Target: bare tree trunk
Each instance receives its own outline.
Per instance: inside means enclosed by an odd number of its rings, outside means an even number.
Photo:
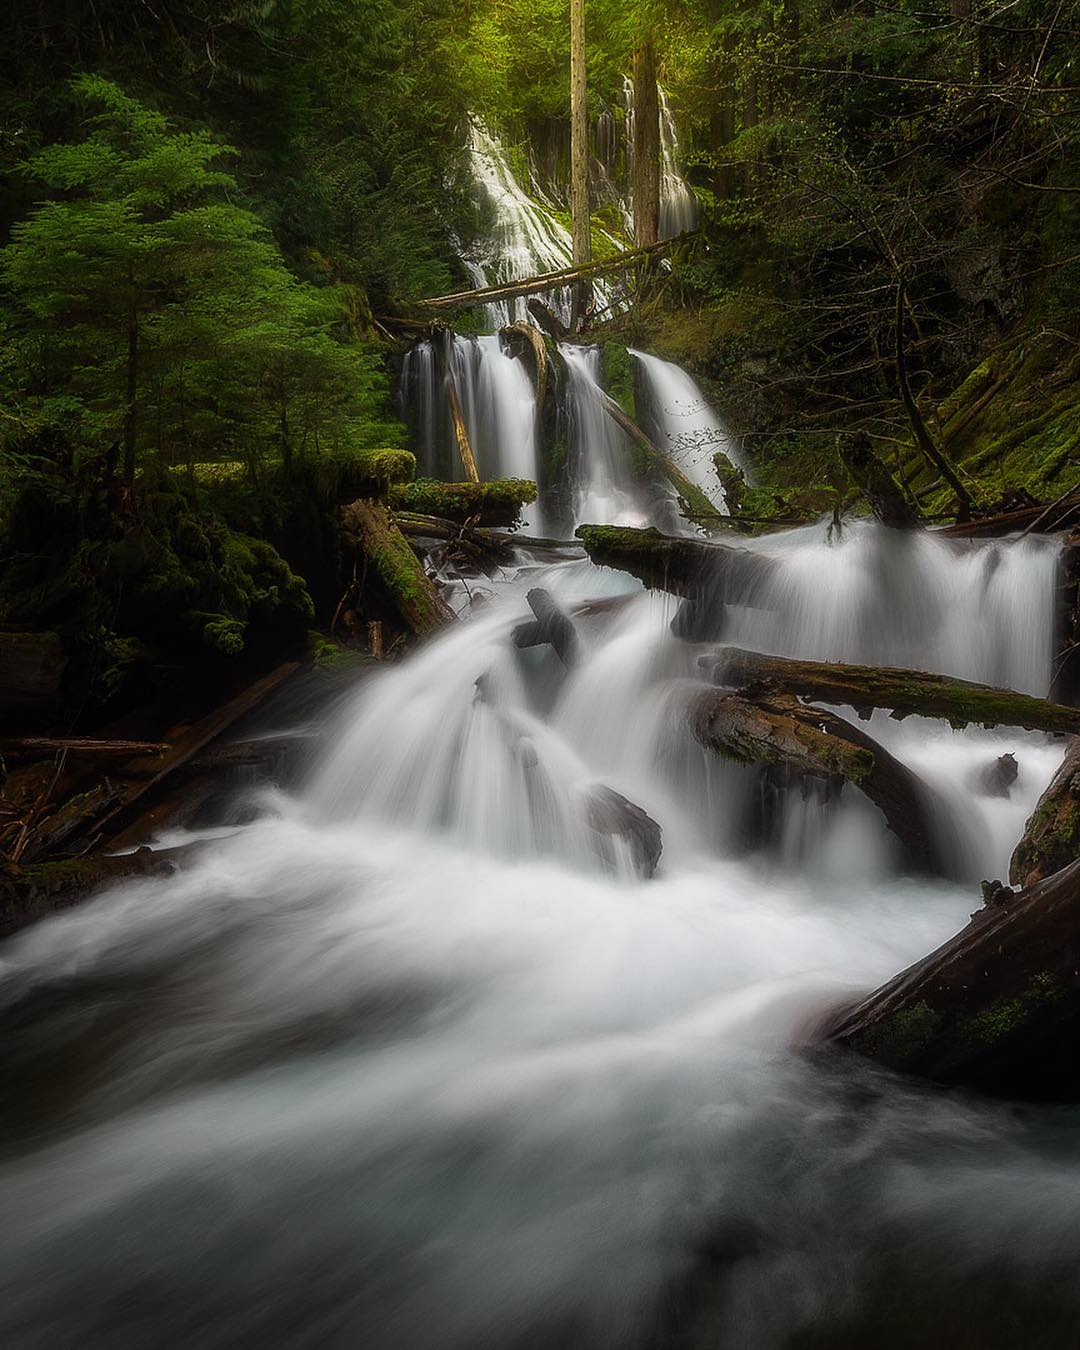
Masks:
[[[571,204],[573,260],[575,267],[583,266],[591,260],[591,221],[589,183],[589,159],[587,105],[587,80],[585,34],[585,0],[570,0],[571,40]],[[573,324],[575,328],[588,303],[590,288],[586,281],[578,281],[574,287]]]
[[[634,127],[632,193],[636,244],[646,247],[658,241],[659,235],[660,203],[660,113],[654,48],[651,41],[645,41],[633,53],[634,111]]]

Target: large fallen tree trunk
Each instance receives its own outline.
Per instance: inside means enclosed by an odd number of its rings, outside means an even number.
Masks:
[[[1018,894],[984,885],[988,903],[951,940],[824,1027],[826,1037],[897,1070],[1013,1098],[1080,1101],[1080,1060],[1076,1053],[1080,1013],[1080,859]]]
[[[694,514],[696,519],[706,520],[713,516],[722,516],[705,492],[695,484],[661,451],[636,422],[626,414],[620,405],[604,391],[598,389],[597,393],[603,408],[608,415],[632,441],[636,442],[645,452],[647,458],[665,477]]]
[[[776,572],[776,562],[766,554],[739,547],[699,539],[668,536],[653,528],[643,529],[613,526],[583,525],[576,531],[593,563],[626,571],[640,580],[649,588],[658,588],[695,600],[708,590],[720,602],[760,605],[762,589]]]
[[[934,533],[945,537],[962,538],[981,538],[1000,537],[1021,531],[1042,534],[1058,532],[1075,523],[1080,512],[1080,490],[1069,496],[1060,499],[1050,507],[1033,505],[940,527]]]
[[[863,732],[833,713],[807,707],[791,694],[759,691],[752,696],[705,691],[694,700],[689,714],[692,731],[701,744],[725,757],[746,764],[782,765],[828,779],[837,777],[855,785],[881,810],[887,825],[903,846],[906,867],[916,872],[939,875],[948,870],[933,824],[936,807],[933,795],[914,773]]]
[[[888,709],[898,721],[911,714],[944,719],[955,727],[977,724],[989,727],[1002,725],[1056,733],[1080,733],[1080,711],[1029,695],[920,671],[899,668],[821,663],[765,655],[729,646],[700,657],[699,662],[716,684],[736,688],[761,684],[820,702],[850,707],[867,714],[879,708]]]
[[[453,613],[442,598],[405,537],[394,523],[386,508],[378,502],[361,498],[343,510],[345,529],[353,535],[367,562],[408,628],[418,636],[431,635],[453,620]]]
[[[1063,762],[1027,822],[1023,836],[1013,853],[1010,865],[1010,881],[1025,887],[1029,887],[1080,858],[1080,736],[1070,743]]]
[[[432,516],[462,524],[469,522],[489,527],[514,526],[524,506],[537,500],[537,487],[533,481],[520,479],[500,479],[477,482],[443,482],[438,480],[422,478],[414,482],[393,487],[387,499],[394,510],[425,516]]]

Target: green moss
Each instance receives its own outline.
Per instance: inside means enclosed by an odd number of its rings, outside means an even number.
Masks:
[[[854,1048],[891,1067],[900,1068],[908,1064],[923,1051],[937,1033],[942,1023],[942,1015],[931,1007],[924,999],[882,1017],[855,1037]]]
[[[602,357],[605,389],[630,418],[636,421],[636,413],[633,360],[625,346],[609,340],[602,345]]]
[[[538,488],[534,482],[516,479],[492,480],[481,483],[451,483],[425,478],[409,484],[392,488],[388,497],[392,509],[419,514],[439,517],[460,523],[478,515],[484,525],[511,525],[515,523],[523,506],[536,500]]]
[[[344,646],[333,638],[317,630],[309,630],[305,655],[307,659],[316,670],[326,673],[350,670],[367,664],[369,659],[365,654]]]

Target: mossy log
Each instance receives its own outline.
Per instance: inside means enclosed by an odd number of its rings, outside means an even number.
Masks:
[[[5,936],[58,910],[75,905],[100,888],[131,877],[168,873],[176,869],[193,852],[193,845],[155,851],[146,846],[122,855],[98,855],[77,859],[39,863],[31,866],[7,867],[0,875],[0,936]]]
[[[706,691],[696,698],[690,708],[690,725],[698,742],[724,757],[745,764],[781,765],[828,779],[838,778],[855,785],[878,807],[891,831],[902,844],[906,868],[919,873],[941,876],[946,871],[945,860],[933,824],[935,804],[933,795],[914,773],[863,732],[833,713],[807,707],[791,694],[758,690],[752,695]]]
[[[1010,879],[1013,884],[1029,887],[1080,858],[1080,736],[1070,742],[1062,764],[1039,800],[1025,827],[1024,833],[1012,856],[1010,867]]]
[[[851,707],[866,715],[878,708],[887,709],[897,721],[913,714],[946,720],[956,728],[976,724],[988,727],[1005,726],[1056,733],[1080,734],[1080,710],[1029,695],[920,671],[898,668],[822,663],[766,655],[730,646],[700,657],[699,663],[717,684],[738,689],[761,684],[819,702]]]
[[[851,1009],[836,1016],[824,1028],[825,1037],[897,1070],[1014,1099],[1080,1101],[1080,1060],[1075,1053],[1080,1020],[1080,860],[1018,893],[984,883],[986,903],[962,930],[936,950]]]
[[[933,532],[944,537],[961,538],[996,538],[1019,532],[1046,534],[1060,532],[1075,523],[1080,509],[1080,491],[1056,501],[1051,507],[1040,505],[1026,506],[941,527]]]
[[[369,566],[408,628],[421,638],[438,631],[453,619],[453,613],[442,598],[405,537],[396,525],[386,507],[376,501],[361,499],[343,509],[343,522],[347,532],[354,537]]]
[[[597,390],[598,396],[604,410],[626,435],[644,450],[647,460],[660,471],[698,519],[707,520],[711,515],[722,515],[700,487],[695,484],[663,453],[638,425],[612,397],[602,390]]]
[[[776,562],[766,554],[730,545],[698,539],[668,536],[653,528],[642,529],[616,526],[582,525],[576,531],[593,563],[626,571],[643,582],[646,587],[661,589],[696,600],[706,592],[719,602],[735,602],[752,606],[760,603],[761,588],[775,574]]]
[[[485,527],[510,527],[516,523],[524,506],[536,501],[537,485],[529,480],[510,479],[492,480],[476,483],[452,483],[426,478],[392,488],[389,495],[389,503],[394,510],[417,515],[436,517],[459,524],[469,521]]]

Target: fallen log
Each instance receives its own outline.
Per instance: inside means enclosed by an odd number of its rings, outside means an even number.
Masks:
[[[83,835],[95,826],[121,799],[121,792],[106,778],[102,783],[65,801],[59,808],[49,813],[29,835],[18,857],[19,864],[31,863],[63,849],[68,842]]]
[[[1050,509],[1042,505],[1029,506],[940,527],[933,532],[937,535],[955,538],[979,538],[1000,537],[1030,529],[1032,533],[1047,534],[1062,531],[1075,522],[1080,509],[1080,490],[1060,500]]]
[[[98,855],[78,859],[7,868],[0,875],[0,936],[6,936],[52,913],[80,902],[93,892],[105,886],[130,877],[170,873],[191,857],[197,846],[187,846],[157,851],[146,846],[122,855]]]
[[[706,593],[719,602],[760,606],[762,589],[775,574],[777,563],[766,554],[736,546],[698,539],[668,536],[653,528],[643,529],[613,526],[582,525],[576,531],[593,563],[626,571],[641,580],[646,587],[662,589],[694,600]]]
[[[570,330],[559,318],[552,309],[537,298],[533,297],[527,300],[526,305],[528,311],[540,329],[547,333],[556,343],[564,341],[570,334]]]
[[[542,334],[534,324],[519,320],[502,329],[500,335],[512,355],[523,361],[531,373],[534,388],[536,417],[539,417],[544,404],[547,384],[548,353]]]
[[[453,613],[442,598],[405,537],[394,523],[385,506],[373,500],[359,499],[343,509],[342,516],[346,531],[354,537],[367,562],[408,628],[421,638],[438,631],[453,620]]]
[[[162,754],[170,748],[167,743],[116,739],[99,739],[91,737],[6,736],[0,738],[0,755],[13,758],[18,757],[29,758],[46,757],[64,751],[76,756],[96,757],[131,756],[137,754]]]
[[[941,718],[958,728],[971,724],[993,727],[1001,725],[1055,733],[1080,734],[1080,711],[1030,695],[920,671],[898,668],[822,663],[765,655],[730,646],[699,657],[699,664],[716,684],[737,689],[761,684],[819,702],[851,707],[866,715],[879,708],[888,709],[896,721],[911,715]]]
[[[628,437],[642,447],[647,458],[668,480],[677,493],[695,514],[695,519],[707,520],[711,516],[722,516],[705,492],[695,484],[668,458],[610,395],[598,388],[597,393],[603,409]]]
[[[879,809],[903,848],[905,864],[912,871],[934,875],[946,874],[945,860],[933,823],[937,805],[933,794],[915,774],[866,734],[832,712],[807,707],[791,694],[757,689],[753,696],[705,691],[695,698],[689,711],[691,730],[700,744],[724,757],[745,764],[783,765],[828,779],[837,777],[858,787]]]
[[[1063,762],[1039,800],[1025,827],[1024,833],[1012,856],[1010,864],[1010,881],[1028,888],[1080,858],[1080,736],[1070,743]]]
[[[438,518],[461,525],[470,523],[486,527],[509,527],[516,523],[524,506],[536,501],[537,485],[530,480],[514,479],[489,480],[477,483],[465,482],[452,483],[423,478],[411,483],[392,487],[388,499],[393,511]]]
[[[518,625],[513,632],[514,645],[521,648],[550,644],[568,670],[577,664],[579,653],[578,637],[573,622],[546,589],[534,588],[528,592],[526,599],[535,617],[535,622]]]
[[[1080,1009],[1080,859],[1017,894],[997,884],[983,883],[987,903],[956,936],[862,1001],[832,1018],[823,1029],[824,1037],[896,1070],[1015,1099],[1080,1101],[1080,1061],[1076,1054]]]

